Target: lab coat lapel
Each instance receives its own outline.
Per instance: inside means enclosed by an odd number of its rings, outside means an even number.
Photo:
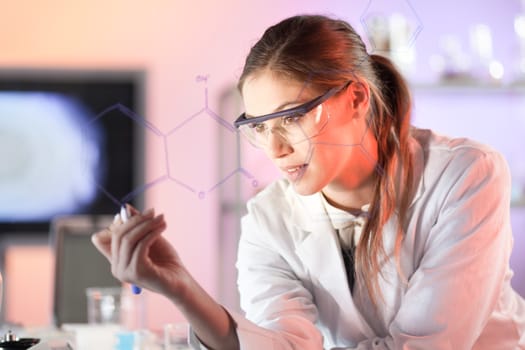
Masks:
[[[373,336],[373,332],[354,304],[347,281],[346,272],[341,254],[341,250],[337,238],[337,234],[323,208],[320,194],[309,196],[297,196],[293,214],[293,222],[297,223],[297,229],[303,232],[297,236],[303,239],[297,243],[296,252],[306,266],[311,276],[317,278],[324,288],[330,292],[348,316],[348,319],[359,320],[357,325],[362,334],[368,337]]]
[[[409,145],[412,156],[413,165],[413,172],[414,182],[413,186],[415,187],[413,190],[414,195],[413,195],[410,206],[412,206],[421,196],[424,191],[425,187],[424,180],[424,170],[425,162],[423,149],[417,139],[411,136],[409,140]]]

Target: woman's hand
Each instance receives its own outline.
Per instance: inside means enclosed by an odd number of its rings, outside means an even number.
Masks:
[[[113,275],[123,282],[128,282],[164,295],[175,301],[180,298],[186,289],[186,282],[189,276],[173,246],[161,235],[167,227],[163,215],[156,216],[152,209],[142,213],[128,205],[128,210],[131,214],[129,220],[125,223],[117,216],[114,222],[106,229],[92,235],[92,241],[96,247],[110,262]]]
[[[140,287],[162,294],[172,300],[190,323],[194,331],[203,343],[214,349],[239,349],[239,343],[234,324],[227,312],[198,284],[186,270],[173,246],[161,235],[167,227],[163,215],[155,216],[153,209],[142,213],[129,206],[127,208],[131,215],[127,222],[123,222],[118,216],[108,228],[92,235],[92,241],[96,247],[110,262],[113,275],[121,281],[132,283]]]

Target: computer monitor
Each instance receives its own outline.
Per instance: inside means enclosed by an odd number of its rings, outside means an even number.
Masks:
[[[143,146],[143,127],[137,122],[143,114],[144,71],[30,70],[1,69],[0,74],[0,194],[0,234],[49,232],[49,224],[56,215],[98,215],[115,213],[123,200],[138,205],[137,198],[126,198],[142,180]]]

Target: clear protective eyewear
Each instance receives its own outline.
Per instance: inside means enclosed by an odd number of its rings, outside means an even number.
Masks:
[[[291,145],[310,139],[319,135],[326,125],[329,119],[329,114],[323,111],[323,102],[324,102],[348,86],[353,81],[349,81],[343,86],[331,88],[323,94],[303,104],[289,109],[283,110],[257,117],[247,117],[245,112],[235,120],[234,125],[254,146],[262,148],[268,146],[270,133],[275,132]],[[269,126],[266,122],[279,118],[273,126]]]

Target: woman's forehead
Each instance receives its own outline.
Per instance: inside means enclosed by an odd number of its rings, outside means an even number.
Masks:
[[[310,84],[291,79],[268,71],[264,71],[260,73],[249,77],[245,81],[242,87],[242,92],[246,113],[253,116],[264,115],[285,108],[305,102],[316,96]]]

